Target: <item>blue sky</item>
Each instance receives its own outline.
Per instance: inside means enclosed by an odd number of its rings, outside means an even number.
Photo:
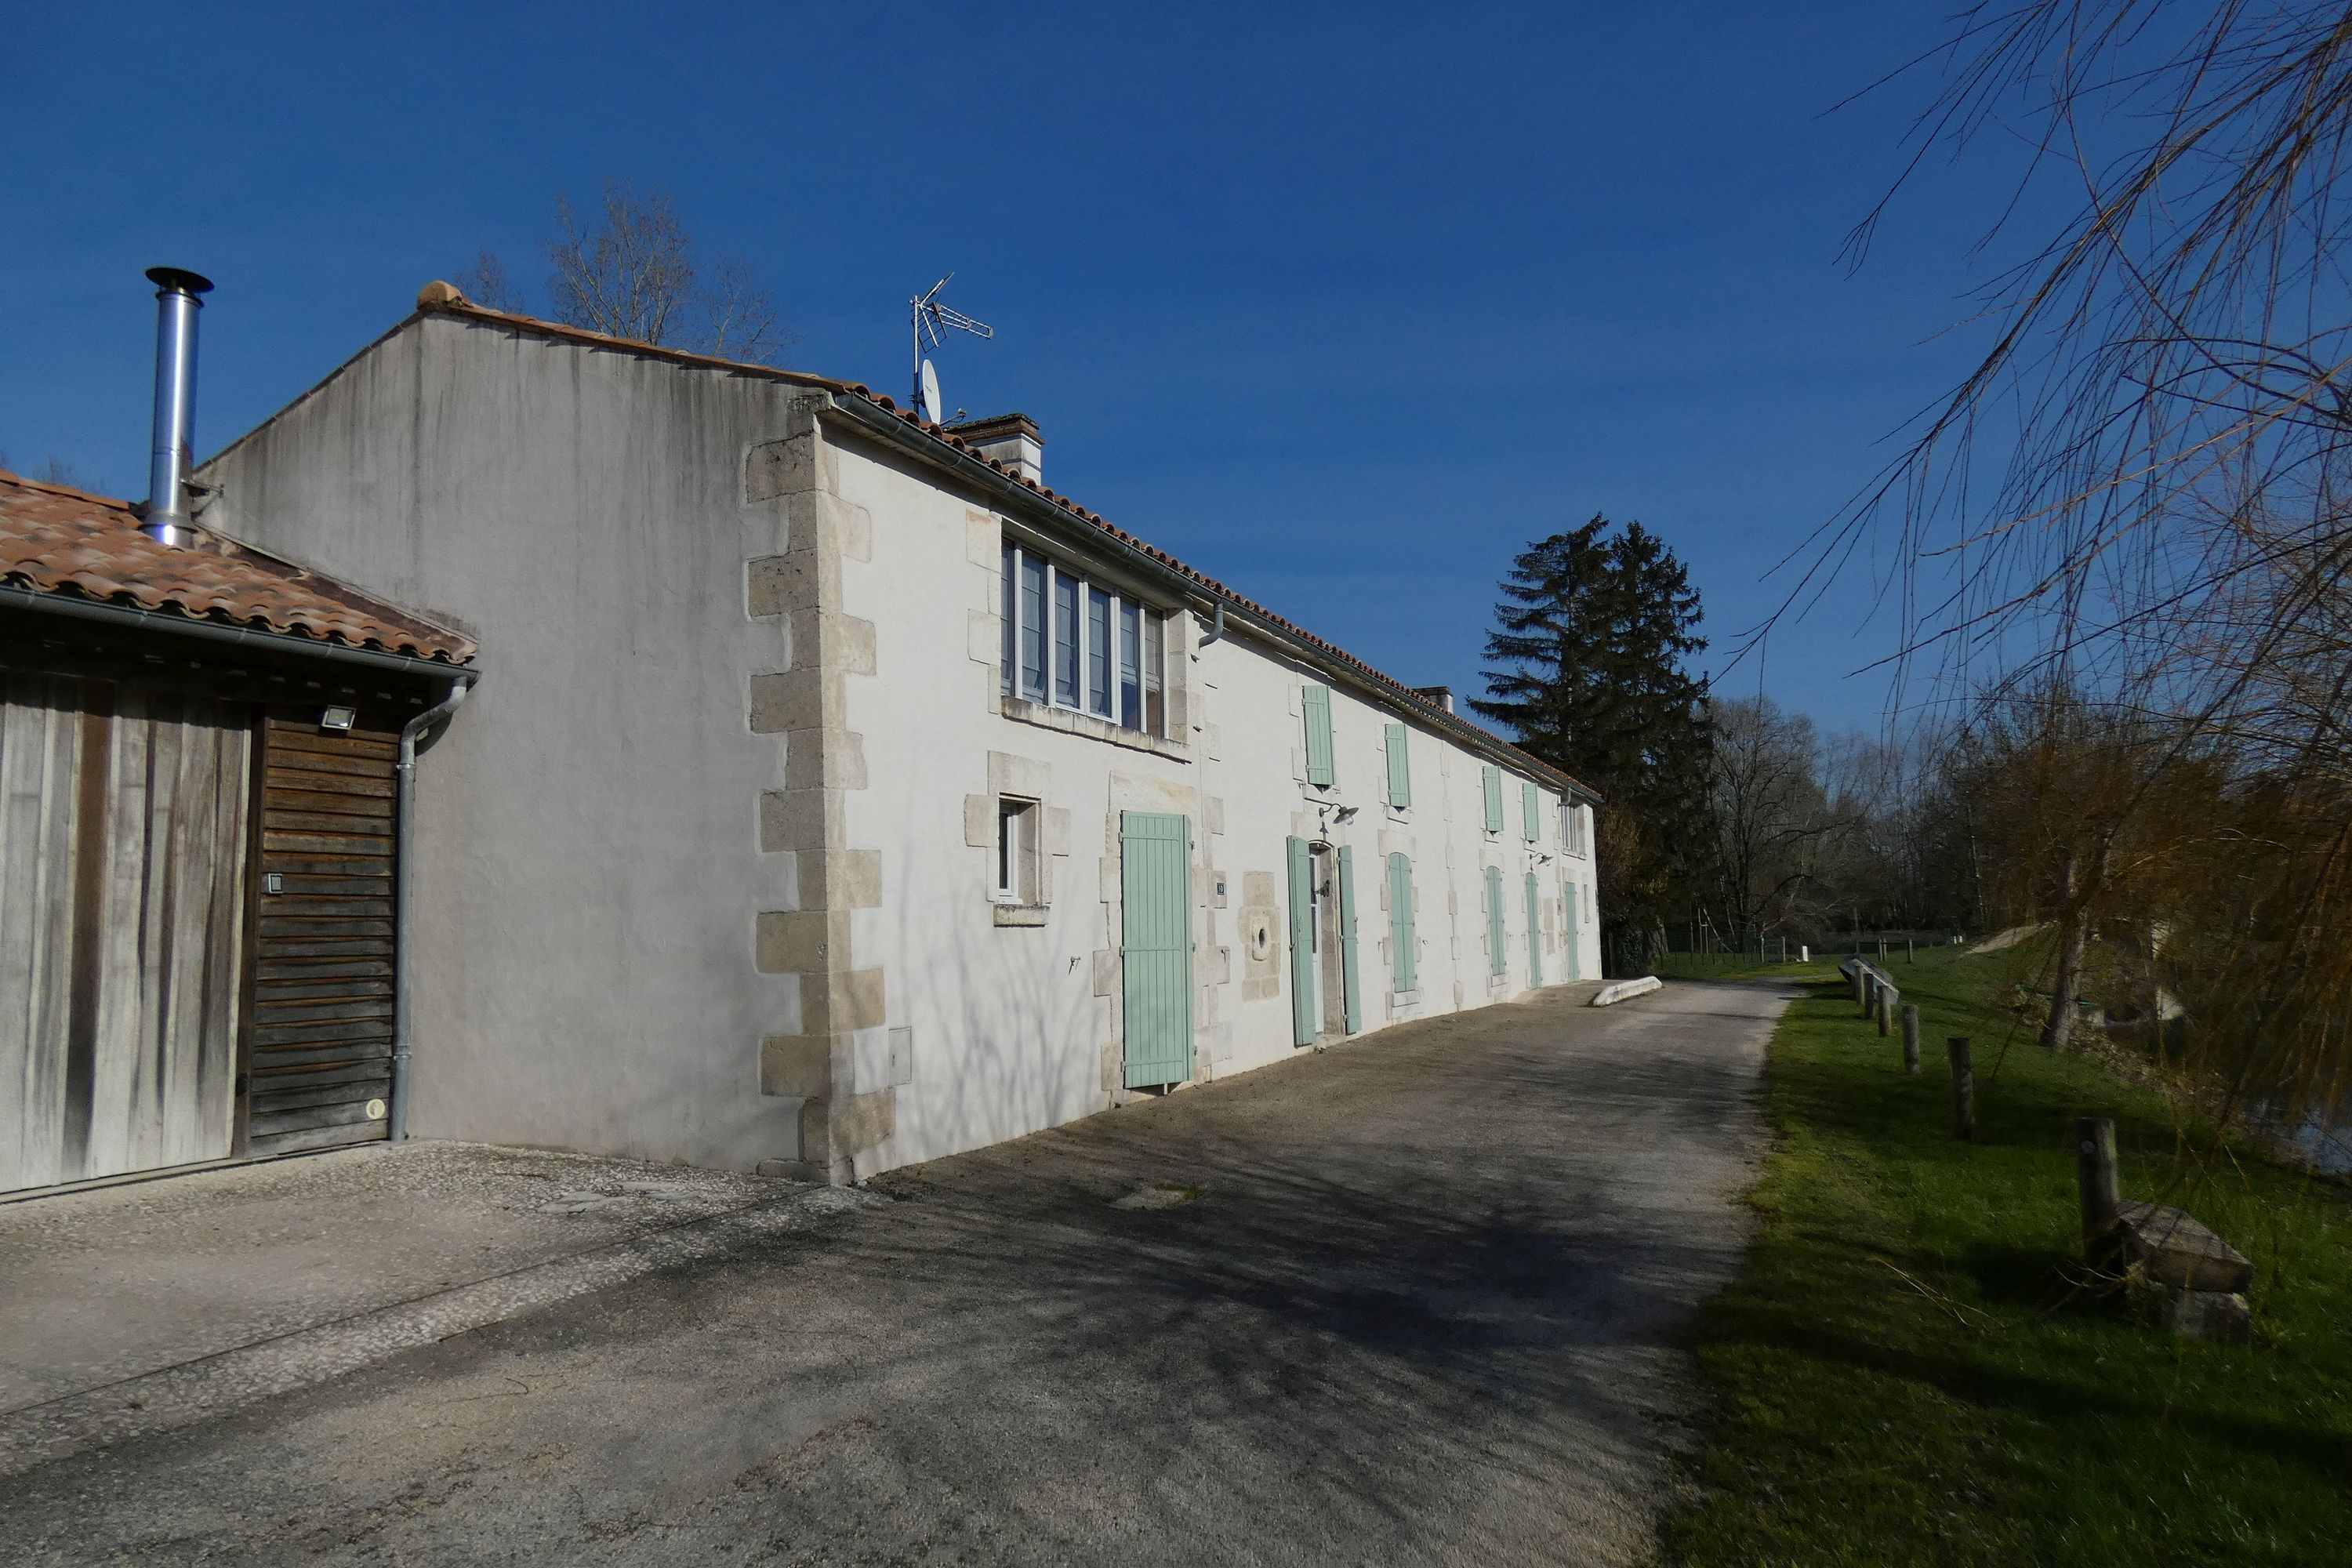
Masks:
[[[1410,681],[1475,689],[1496,581],[1526,542],[1599,512],[1649,523],[1690,563],[1721,644],[1779,602],[1771,568],[1890,457],[1889,433],[1963,371],[1973,334],[1965,253],[2002,193],[1947,169],[1902,201],[1858,275],[1837,264],[1840,239],[1900,169],[1899,137],[1927,83],[1828,110],[1937,37],[1939,12],[1864,4],[1493,7],[597,6],[9,7],[12,105],[0,130],[14,217],[0,243],[0,451],[26,469],[55,458],[117,492],[142,492],[153,322],[147,265],[193,267],[219,283],[205,317],[197,446],[208,454],[268,416],[408,310],[419,284],[498,249],[534,292],[556,192],[589,197],[607,173],[667,187],[701,241],[751,259],[801,338],[785,363],[901,390],[908,296],[952,268],[951,301],[999,328],[994,342],[951,342],[940,363],[950,405],[1036,416],[1055,487]],[[1877,722],[1885,677],[1846,677],[1891,644],[1860,562],[1824,610],[1775,637],[1765,684],[1832,726]]]

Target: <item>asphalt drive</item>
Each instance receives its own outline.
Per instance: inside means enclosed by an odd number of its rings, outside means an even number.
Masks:
[[[1612,1009],[1585,1008],[1590,985],[1426,1022],[872,1184],[890,1199],[408,1352],[331,1382],[0,1479],[8,1561],[495,1563],[1607,1563],[1640,1560],[1696,1406],[1677,1335],[1695,1305],[1731,1277],[1747,1229],[1736,1199],[1763,1143],[1750,1093],[1782,993],[1769,985],[1680,984]]]

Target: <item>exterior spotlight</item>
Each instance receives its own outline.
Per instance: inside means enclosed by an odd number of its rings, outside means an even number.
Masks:
[[[337,731],[350,731],[356,721],[356,710],[352,706],[334,705],[325,709],[319,721],[322,730]]]

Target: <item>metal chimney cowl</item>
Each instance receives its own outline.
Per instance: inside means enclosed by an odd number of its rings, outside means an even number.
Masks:
[[[164,546],[184,547],[191,539],[186,482],[193,465],[193,434],[198,314],[203,296],[215,287],[207,278],[182,269],[159,266],[147,270],[146,277],[157,285],[159,311],[149,495],[141,531]]]

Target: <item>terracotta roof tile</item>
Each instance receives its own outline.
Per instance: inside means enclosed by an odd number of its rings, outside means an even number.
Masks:
[[[46,594],[79,597],[455,665],[468,663],[478,650],[472,640],[335,581],[198,527],[188,547],[169,548],[142,534],[131,503],[0,471],[0,582]]]

